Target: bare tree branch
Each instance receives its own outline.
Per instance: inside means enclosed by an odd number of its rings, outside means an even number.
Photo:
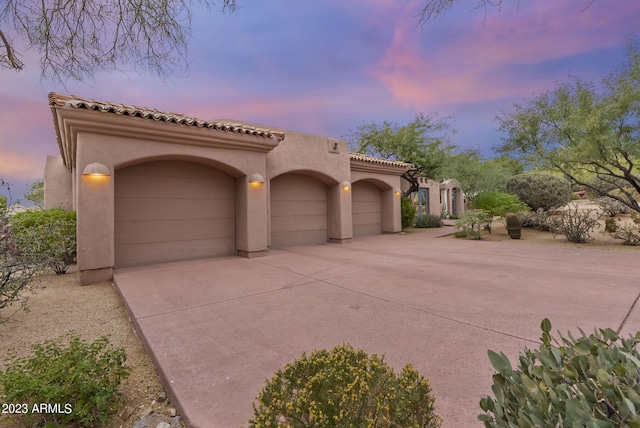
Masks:
[[[0,26],[5,32],[0,32],[0,41],[5,49],[0,54],[0,67],[21,70],[23,66],[16,53],[16,46],[6,33],[21,40],[26,48],[39,52],[42,77],[56,80],[63,83],[69,78],[80,81],[94,78],[96,72],[112,70],[131,65],[136,71],[150,72],[164,78],[175,70],[187,68],[187,49],[191,34],[194,7],[200,5],[209,9],[217,3],[212,0],[5,0],[6,4],[0,10]],[[221,0],[221,11],[233,12],[237,9],[236,0]]]

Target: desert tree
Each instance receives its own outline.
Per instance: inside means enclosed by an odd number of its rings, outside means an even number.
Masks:
[[[41,76],[63,82],[69,79],[81,81],[91,79],[97,71],[116,69],[126,65],[138,71],[145,71],[165,77],[178,68],[185,68],[188,43],[191,36],[191,26],[197,6],[214,7],[217,3],[211,0],[3,0],[0,4],[0,67],[20,71],[26,66],[23,61],[25,49],[35,51],[39,55]],[[236,9],[236,0],[221,0],[221,10],[231,12]]]
[[[571,76],[565,81],[557,83],[555,88],[520,103],[514,104],[497,117],[496,121],[504,135],[503,142],[497,149],[500,153],[516,158],[533,167],[549,168],[560,172],[574,184],[601,196],[612,198],[640,213],[640,171],[638,167],[640,160],[640,54],[630,41],[627,51],[626,60],[598,85]]]
[[[453,133],[450,123],[451,117],[440,117],[436,114],[425,115],[419,113],[410,123],[403,125],[385,120],[380,124],[372,122],[362,125],[351,131],[347,137],[350,150],[356,152],[391,160],[395,160],[414,164],[413,168],[402,176],[411,184],[411,188],[405,193],[410,194],[417,185],[417,177],[437,178],[444,163],[445,158],[450,155],[453,146],[450,140]]]

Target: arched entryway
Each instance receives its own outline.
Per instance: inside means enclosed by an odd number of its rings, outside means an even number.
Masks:
[[[353,233],[354,237],[360,236],[382,234],[382,215],[381,192],[379,188],[370,182],[364,181],[359,181],[352,184],[352,215]]]
[[[325,183],[308,175],[297,173],[287,173],[271,179],[270,187],[271,248],[276,248],[302,244],[311,244],[326,243],[328,239],[328,212],[327,187]]]
[[[212,167],[198,163],[176,160],[163,160],[143,163],[116,170],[114,185],[115,220],[114,233],[115,267],[123,267],[220,256],[234,255],[236,250],[235,235],[235,179],[226,173]]]

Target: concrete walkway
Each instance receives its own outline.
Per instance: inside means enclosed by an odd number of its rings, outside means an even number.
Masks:
[[[384,354],[386,361],[398,370],[408,362],[429,378],[444,427],[481,427],[476,419],[480,397],[490,394],[492,370],[486,349],[504,352],[513,360],[524,347],[537,347],[540,321],[546,316],[553,322],[553,331],[592,331],[594,327],[620,328],[626,334],[640,330],[640,309],[632,307],[640,291],[640,253],[592,250],[586,245],[569,248],[531,245],[524,240],[503,242],[475,241],[436,237],[451,232],[451,227],[397,235],[386,235],[356,238],[352,243],[303,246],[271,251],[266,257],[251,259],[232,257],[117,270],[113,278],[159,370],[174,404],[192,428],[241,427],[251,417],[254,398],[274,372],[303,353],[348,342],[370,353]]]

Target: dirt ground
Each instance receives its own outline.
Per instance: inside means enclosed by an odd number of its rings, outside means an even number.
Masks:
[[[16,310],[20,306],[15,304],[0,313],[4,317],[16,311],[8,321],[0,324],[0,370],[5,368],[4,356],[10,348],[21,356],[30,356],[32,346],[74,331],[86,340],[91,341],[107,334],[115,347],[125,347],[127,354],[127,364],[133,369],[128,381],[122,388],[124,398],[122,411],[116,416],[112,427],[129,428],[143,416],[153,411],[170,416],[174,410],[166,396],[160,380],[151,361],[135,331],[120,297],[110,281],[88,286],[79,286],[79,272],[73,267],[66,275],[49,275],[40,277],[39,288],[31,295],[28,303],[29,311]],[[585,244],[571,243],[562,236],[555,237],[549,232],[523,227],[521,239],[511,241],[523,245],[552,245],[576,248],[590,248],[614,251],[640,252],[640,247],[623,246],[620,241],[600,233],[604,228],[604,218],[602,225],[592,233],[592,240]],[[492,233],[484,233],[483,240],[496,241],[510,240],[503,223],[499,220],[493,222]],[[17,419],[0,414],[0,428],[17,428],[22,426]],[[588,203],[581,203],[582,207],[589,208]],[[445,239],[460,239],[452,236]],[[413,233],[421,230],[414,228]]]
[[[534,228],[522,227],[521,239],[511,241],[525,244],[552,245],[576,248],[591,248],[611,251],[640,252],[640,246],[633,246],[623,245],[622,240],[613,238],[610,234],[604,233],[606,216],[602,216],[598,221],[600,226],[595,228],[590,234],[591,238],[584,244],[579,244],[568,241],[564,236],[560,235],[555,236],[550,232]],[[484,232],[482,236],[482,240],[493,241],[498,241],[511,240],[507,233],[504,222],[496,218],[492,223],[491,233]],[[572,204],[578,204],[580,209],[596,209],[599,205],[587,200],[573,201]],[[616,216],[620,221],[627,222],[632,222],[630,214],[623,214]],[[595,211],[591,214],[595,219]],[[461,239],[457,238],[452,236],[453,239]]]
[[[122,386],[123,402],[122,410],[115,418],[111,427],[129,428],[142,417],[154,411],[171,417],[172,409],[153,364],[136,334],[118,293],[110,281],[88,286],[79,286],[79,274],[73,265],[68,274],[58,276],[52,275],[41,276],[35,293],[29,295],[28,312],[21,310],[18,303],[3,309],[0,316],[7,317],[13,313],[10,319],[0,324],[0,371],[6,367],[5,357],[9,349],[13,349],[19,356],[28,356],[32,354],[32,346],[62,336],[67,333],[73,331],[87,341],[92,341],[107,334],[114,347],[125,347],[127,355],[126,364],[133,368],[127,383]],[[17,428],[23,426],[18,419],[9,415],[0,415],[0,428]]]

